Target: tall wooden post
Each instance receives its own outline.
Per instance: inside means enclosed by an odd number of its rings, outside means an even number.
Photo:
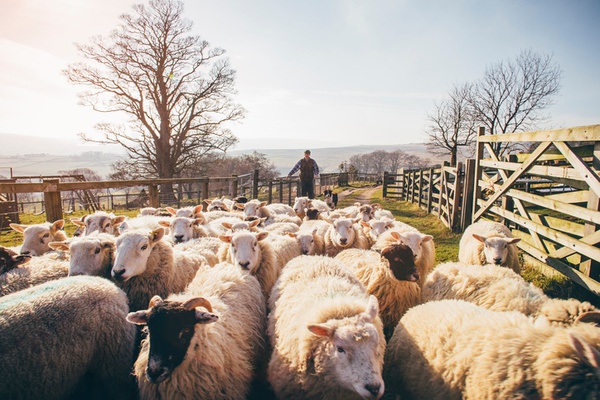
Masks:
[[[44,189],[44,198],[46,217],[47,221],[54,222],[63,218],[61,199],[60,192],[58,188],[59,179],[44,179],[43,182],[46,185]]]
[[[252,196],[254,199],[258,199],[259,177],[259,170],[257,169],[255,169],[253,173],[253,189]]]
[[[158,186],[156,185],[151,185],[148,187],[149,205],[151,207],[157,208],[160,207],[159,197],[158,190]]]
[[[383,186],[382,193],[382,197],[385,198],[387,197],[387,189],[388,183],[387,185],[388,179],[388,172],[384,171],[383,180]]]
[[[236,174],[232,174],[232,177],[230,181],[230,190],[231,196],[232,198],[236,198],[238,195],[238,178]]]
[[[466,162],[463,184],[462,206],[461,217],[461,231],[463,231],[471,224],[473,213],[473,201],[472,196],[474,192],[475,178],[475,159],[467,159]]]
[[[472,213],[471,222],[477,222],[473,220],[478,210],[477,202],[481,195],[481,188],[478,181],[482,179],[482,167],[480,166],[480,162],[483,158],[484,148],[483,144],[478,139],[476,145],[475,158],[475,168],[474,181],[472,205]],[[485,127],[478,127],[478,138],[485,135]]]
[[[599,260],[588,259],[580,263],[580,271],[596,280],[600,270],[600,264]],[[589,191],[587,209],[600,210],[600,193],[596,193],[590,186]],[[598,171],[600,164],[600,142],[596,142],[594,148],[592,165],[594,170]],[[584,229],[584,237],[593,234],[597,229],[595,224],[591,222],[586,222]]]

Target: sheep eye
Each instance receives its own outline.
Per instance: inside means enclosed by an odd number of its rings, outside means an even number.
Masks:
[[[43,238],[47,238],[51,235],[49,233],[45,233],[43,236]]]
[[[395,262],[399,262],[401,260],[397,257],[395,257],[394,260]]]
[[[337,347],[337,351],[340,353],[345,353],[345,350],[341,347]]]
[[[141,250],[146,250],[148,247],[148,245],[143,245],[141,248]]]
[[[100,249],[98,246],[95,250],[94,254],[99,254],[100,253]]]

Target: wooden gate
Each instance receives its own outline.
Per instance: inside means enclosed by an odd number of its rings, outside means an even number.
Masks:
[[[485,135],[484,129],[480,128],[476,150],[476,178],[473,199],[473,222],[483,218],[501,221],[513,229],[514,235],[522,238],[518,245],[526,256],[537,260],[557,270],[591,291],[600,294],[600,232],[597,228],[600,223],[600,179],[598,175],[600,168],[600,124],[566,129],[495,135]],[[519,142],[530,146],[531,153],[517,155],[507,160],[501,158],[494,150],[492,143]]]

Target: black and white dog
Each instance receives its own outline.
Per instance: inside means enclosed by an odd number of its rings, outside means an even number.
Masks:
[[[326,189],[328,190],[324,190],[323,195],[324,193],[324,200],[326,203],[332,210],[336,208],[338,200],[338,194],[336,193],[331,192],[333,191]]]

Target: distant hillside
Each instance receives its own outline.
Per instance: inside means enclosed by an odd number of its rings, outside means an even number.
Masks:
[[[90,168],[106,179],[111,170],[109,165],[123,157],[119,147],[103,145],[83,145],[78,139],[68,140],[61,140],[29,136],[5,134],[0,133],[0,175],[9,176],[11,167],[13,176],[48,175],[54,175],[63,170],[70,170],[78,168]],[[353,155],[369,153],[378,150],[392,151],[399,150],[430,160],[430,164],[441,163],[442,159],[431,154],[425,144],[398,144],[394,145],[381,145],[311,148],[312,156],[318,163],[322,173],[330,173],[339,171],[339,165],[345,161],[349,161]],[[255,151],[266,155],[275,165],[282,175],[286,174],[303,155],[304,148],[282,149],[258,149],[228,151],[228,155],[237,156]]]

